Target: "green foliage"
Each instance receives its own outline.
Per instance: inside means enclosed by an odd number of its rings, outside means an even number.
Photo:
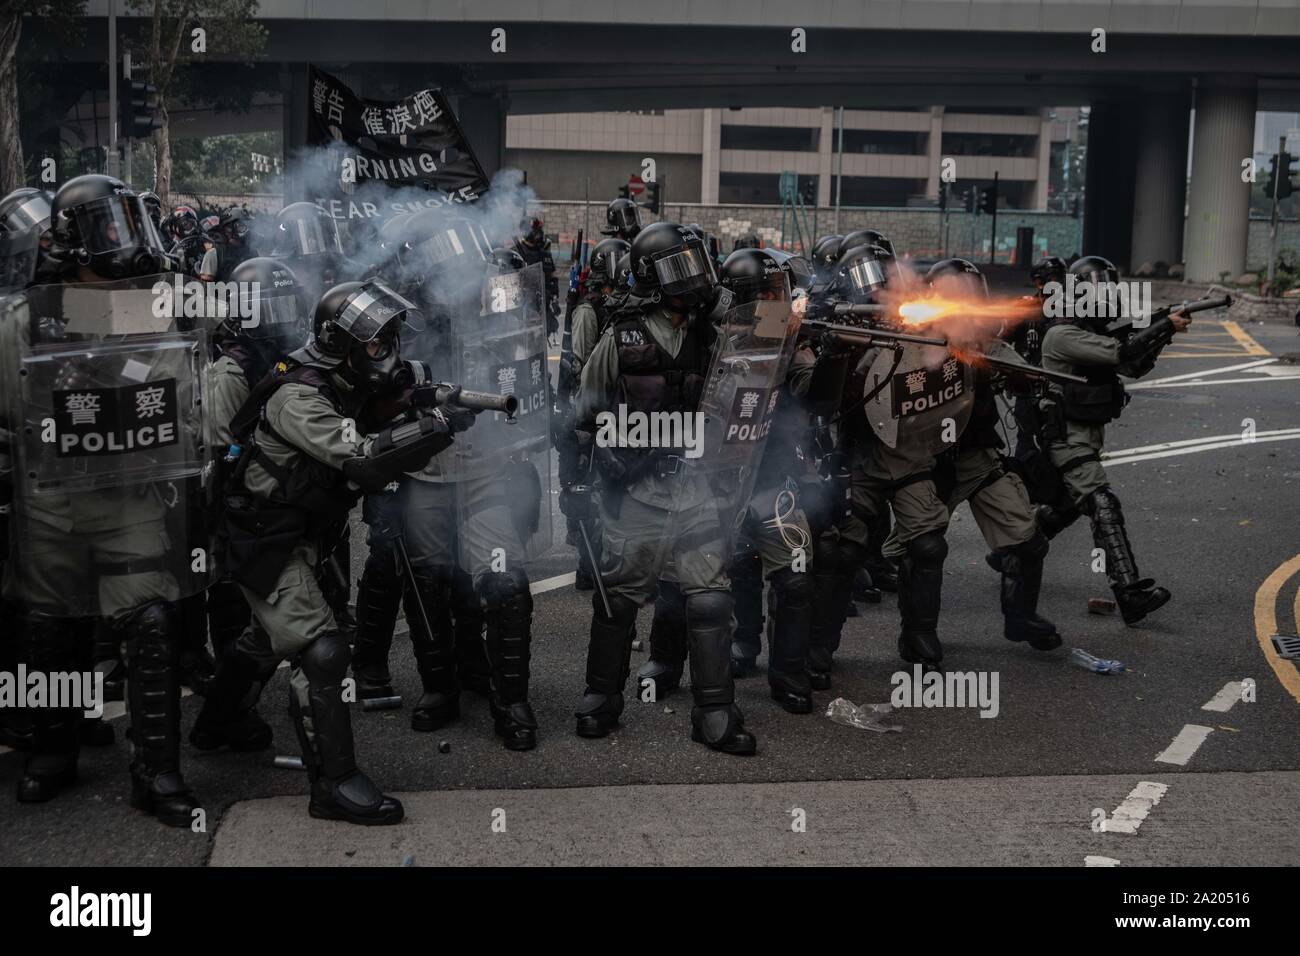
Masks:
[[[1284,248],[1279,253],[1273,281],[1264,285],[1264,293],[1271,297],[1277,297],[1289,290],[1300,287],[1300,255],[1295,248]]]
[[[230,134],[198,139],[175,139],[171,140],[173,168],[173,190],[194,194],[228,194],[257,193],[278,188],[278,178],[274,172],[263,172],[253,169],[252,153],[256,153],[276,159],[281,156],[282,136],[279,132]]]

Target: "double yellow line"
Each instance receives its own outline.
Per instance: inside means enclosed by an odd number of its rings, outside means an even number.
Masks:
[[[1256,638],[1267,661],[1280,682],[1295,700],[1300,704],[1300,672],[1291,661],[1279,657],[1270,639],[1272,634],[1278,633],[1276,607],[1278,597],[1284,585],[1300,571],[1300,555],[1296,555],[1274,570],[1262,584],[1256,593],[1254,611]],[[1300,627],[1300,587],[1297,587],[1294,605],[1294,621]]]

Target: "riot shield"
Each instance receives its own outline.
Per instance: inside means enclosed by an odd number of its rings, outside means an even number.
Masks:
[[[941,347],[906,343],[898,349],[881,348],[871,361],[864,386],[865,410],[871,429],[885,445],[907,455],[915,454],[921,461],[951,446],[970,418],[974,399],[974,370]]]
[[[160,597],[174,600],[206,587],[213,572],[206,518],[213,470],[202,427],[202,386],[208,356],[202,319],[175,318],[170,275],[108,283],[37,286],[7,303],[1,333],[6,336],[3,378],[4,415],[14,436],[14,576],[19,591],[9,597],[56,616],[94,616],[123,609],[113,602]]]
[[[466,568],[481,570],[483,541],[476,537],[487,510],[505,504],[518,541],[502,531],[499,545],[508,561],[531,562],[551,548],[552,540],[551,386],[548,366],[544,276],[540,263],[515,272],[488,267],[476,301],[451,323],[447,335],[452,351],[452,381],[467,390],[512,395],[518,402],[518,410],[512,417],[500,412],[480,412],[475,424],[434,461],[445,477],[456,482],[462,557]]]
[[[39,248],[39,236],[34,228],[15,233],[0,233],[0,298],[24,289],[34,278],[38,262]]]
[[[696,420],[699,431],[696,457],[685,456],[674,521],[681,527],[673,528],[669,540],[697,536],[698,510],[701,503],[715,507],[721,531],[722,554],[728,562],[747,507],[776,412],[777,403],[797,342],[801,315],[793,310],[790,302],[758,301],[732,308],[718,328],[719,337],[705,382]]]

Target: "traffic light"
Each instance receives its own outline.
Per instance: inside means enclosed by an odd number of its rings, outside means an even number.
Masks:
[[[1266,184],[1266,196],[1272,199],[1276,187],[1276,197],[1280,200],[1289,197],[1296,189],[1290,178],[1295,173],[1291,166],[1297,159],[1287,152],[1283,151],[1270,157],[1270,165],[1269,178]]]
[[[645,191],[645,206],[657,215],[660,213],[660,186],[657,181],[653,181],[646,184]]]
[[[160,128],[163,124],[162,118],[156,114],[161,104],[157,88],[151,84],[138,80],[125,81],[119,103],[119,136],[132,139],[147,137],[153,130]]]
[[[992,187],[983,190],[979,208],[986,214],[992,215],[996,212],[998,205],[998,189],[996,181]]]
[[[629,185],[625,183],[619,187],[619,194],[620,198],[629,199],[631,198]]]
[[[965,211],[969,214],[974,214],[979,207],[981,202],[980,197],[981,191],[976,187],[972,187],[964,192],[963,196],[965,203]]]

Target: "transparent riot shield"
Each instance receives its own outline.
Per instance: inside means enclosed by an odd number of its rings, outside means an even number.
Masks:
[[[705,539],[719,543],[723,560],[729,562],[775,416],[779,395],[797,344],[800,317],[788,302],[758,301],[731,309],[718,329],[719,338],[706,379],[694,427],[698,430],[694,446],[687,442],[670,540]],[[721,536],[703,533],[701,515],[712,517],[715,512]]]
[[[208,357],[203,317],[177,318],[168,275],[110,283],[39,286],[9,300],[2,323],[4,416],[14,439],[14,577],[17,591],[8,596],[55,616],[94,616],[116,612],[154,598],[174,600],[206,587],[213,573],[207,507],[213,472],[202,423],[202,384]]]
[[[39,255],[39,236],[34,228],[16,233],[0,233],[0,298],[16,293],[26,287],[34,279]]]
[[[905,343],[900,349],[882,348],[878,350],[868,370],[864,387],[865,410],[871,429],[885,445],[904,454],[914,454],[922,460],[951,446],[970,418],[974,399],[974,370],[942,347]]]
[[[439,456],[439,466],[456,483],[462,566],[481,573],[486,562],[498,571],[511,562],[531,562],[549,550],[552,544],[551,386],[548,365],[544,281],[540,263],[518,271],[487,269],[478,300],[478,314],[467,308],[452,325],[450,338],[455,342],[453,382],[466,390],[512,396],[519,404],[512,416],[498,411],[481,411],[473,427],[457,437],[451,448]]]

